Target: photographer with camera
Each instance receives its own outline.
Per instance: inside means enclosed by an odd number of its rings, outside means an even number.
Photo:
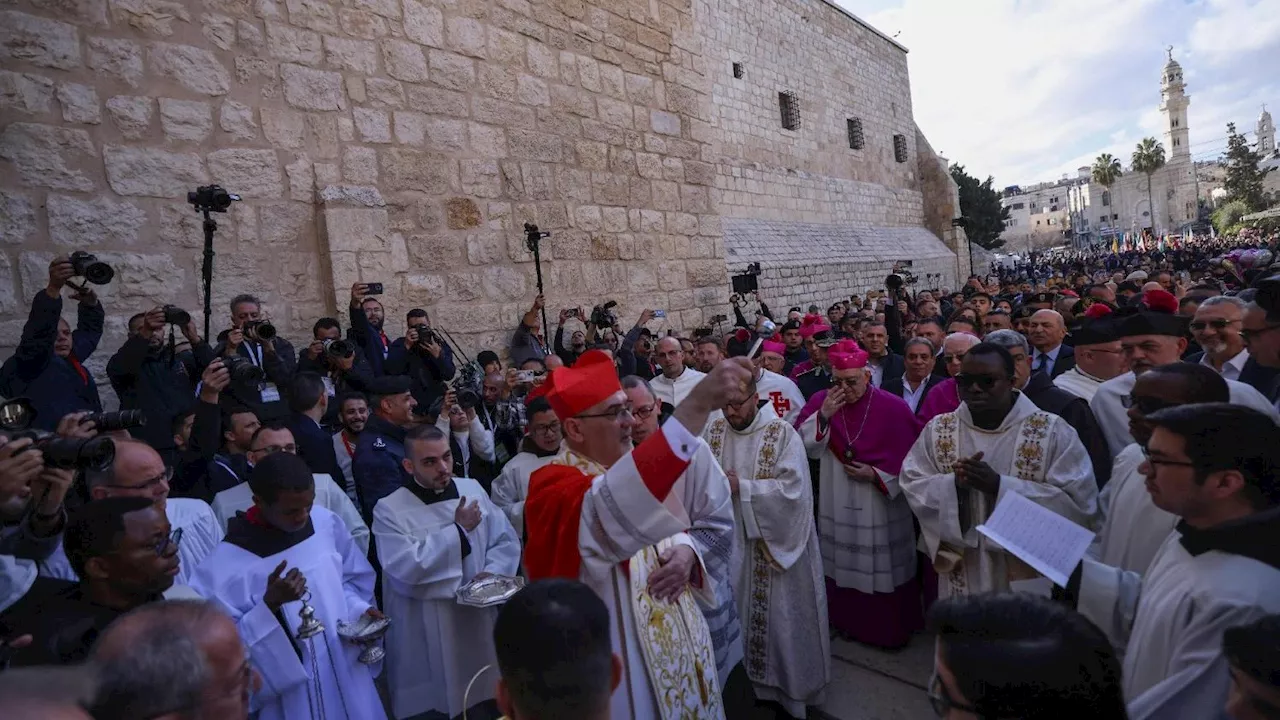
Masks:
[[[545,303],[544,295],[539,294],[531,307],[522,317],[520,326],[516,329],[512,337],[509,350],[512,365],[517,366],[530,359],[544,360],[547,353],[544,339],[541,333],[541,321],[539,315]]]
[[[327,395],[331,398],[350,391],[366,392],[375,377],[365,355],[355,343],[343,339],[340,324],[335,318],[326,317],[318,320],[313,326],[313,342],[298,354],[297,372],[314,373],[322,378]],[[328,427],[337,423],[337,409],[335,404],[324,417],[322,424]]]
[[[261,302],[253,295],[241,294],[230,301],[231,327],[213,352],[222,358],[231,372],[232,382],[226,393],[253,411],[260,420],[288,419],[289,409],[282,392],[296,371],[296,354],[291,344],[280,336],[262,311]]]
[[[554,351],[564,362],[566,366],[572,366],[579,356],[587,350],[587,336],[593,326],[591,325],[590,318],[584,318],[582,308],[568,308],[560,310],[558,325],[554,339]],[[574,330],[570,337],[570,344],[567,348],[564,344],[564,328],[566,321],[571,318],[577,319],[586,325],[586,330]]]
[[[121,410],[140,410],[145,418],[145,425],[129,429],[132,436],[146,442],[158,451],[169,465],[173,465],[177,454],[172,429],[174,417],[188,413],[192,405],[196,378],[215,358],[213,350],[199,335],[195,322],[187,312],[171,306],[164,306],[134,316],[128,321],[129,337],[121,348],[109,360],[106,368],[107,374],[120,400]],[[192,348],[178,353],[166,345],[166,327],[178,326]]]
[[[485,492],[491,494],[491,485],[498,472],[494,435],[479,419],[477,412],[479,400],[470,390],[462,390],[455,394],[452,390],[446,394],[436,424],[439,429],[448,434],[453,463],[453,473],[455,477],[471,478],[481,485]],[[486,389],[493,375],[485,381]],[[511,456],[506,454],[504,461]]]
[[[373,375],[378,378],[385,374],[395,374],[387,371],[387,364],[391,359],[393,352],[393,344],[384,332],[385,310],[382,304],[373,295],[382,294],[382,283],[353,283],[349,308],[350,327],[346,338],[363,351]]]
[[[445,383],[454,378],[456,371],[452,349],[431,326],[429,315],[425,310],[415,308],[406,314],[406,337],[397,339],[392,345],[385,368],[387,375],[404,375],[411,381],[411,391],[420,408],[428,408],[446,392]]]
[[[221,393],[230,383],[230,374],[220,358],[214,358],[202,373],[196,400],[191,409],[174,417],[171,425],[173,440],[177,453],[173,462],[174,476],[170,483],[170,497],[195,498],[210,502],[214,496],[209,485],[209,466],[223,444],[222,429],[222,410],[219,404]]]
[[[71,297],[79,303],[77,327],[74,332],[61,316],[63,304],[61,291],[78,272],[91,272],[85,268],[78,268],[68,256],[61,256],[50,262],[47,287],[35,295],[17,350],[0,368],[0,396],[29,398],[35,410],[35,428],[52,431],[64,415],[81,410],[101,411],[102,406],[94,379],[83,364],[93,354],[102,336],[105,314],[94,291],[86,286],[73,286],[74,292]]]
[[[47,457],[36,439],[28,436],[16,437],[16,432],[0,431],[0,554],[35,561],[46,561],[57,549],[66,519],[65,501],[74,479],[77,468]],[[87,439],[96,436],[93,424],[81,422],[88,413],[72,413],[58,420],[55,435],[62,439]]]

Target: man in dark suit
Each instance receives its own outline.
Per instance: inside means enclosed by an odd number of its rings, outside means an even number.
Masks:
[[[1082,444],[1090,457],[1098,487],[1102,487],[1110,479],[1112,458],[1108,444],[1087,401],[1054,385],[1048,372],[1034,372],[1026,339],[1014,330],[1001,330],[989,334],[984,341],[1005,347],[1015,359],[1015,386],[1040,409],[1063,418],[1076,430]]]
[[[1033,372],[1042,372],[1052,379],[1075,367],[1074,349],[1062,344],[1067,332],[1063,316],[1052,310],[1038,310],[1028,319],[1026,337],[1034,351],[1031,359]]]
[[[231,384],[224,393],[236,402],[250,408],[260,421],[283,420],[289,416],[288,406],[283,396],[296,370],[297,356],[292,345],[281,336],[263,338],[263,327],[257,323],[265,320],[260,301],[252,295],[237,295],[231,302],[231,329],[224,332],[213,352],[217,357],[239,356],[262,370],[263,380],[240,379],[233,371]]]
[[[1193,337],[1203,350],[1186,356],[1186,361],[1201,364],[1212,368],[1225,378],[1250,385],[1269,397],[1276,380],[1280,375],[1280,368],[1268,368],[1259,363],[1245,347],[1245,342],[1240,332],[1247,304],[1238,298],[1226,296],[1215,296],[1204,300],[1199,306],[1190,325]]]
[[[328,474],[337,484],[344,485],[344,476],[338,462],[332,435],[321,426],[329,404],[328,389],[320,375],[310,372],[301,372],[294,377],[289,388],[289,402],[292,413],[290,427],[297,446],[297,453],[307,464],[313,473]]]
[[[902,378],[905,368],[903,356],[894,353],[888,347],[889,338],[885,322],[869,321],[864,323],[860,332],[860,343],[869,356],[868,367],[872,374],[872,385],[881,388],[886,381]]]
[[[886,392],[902,397],[914,412],[918,409],[919,404],[932,388],[946,379],[946,374],[939,375],[932,372],[935,364],[935,353],[931,342],[925,338],[919,337],[905,341],[904,371],[902,376],[885,381],[880,388]]]

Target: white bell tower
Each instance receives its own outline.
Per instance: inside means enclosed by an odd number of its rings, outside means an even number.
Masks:
[[[1170,161],[1190,161],[1190,154],[1188,116],[1189,96],[1186,95],[1182,69],[1179,63],[1172,58],[1173,47],[1168,46],[1168,61],[1162,72],[1161,83],[1162,102],[1160,109],[1164,117],[1164,144],[1167,156]]]
[[[1264,104],[1256,126],[1257,140],[1256,151],[1264,156],[1268,156],[1274,153],[1276,149],[1275,135],[1276,131],[1271,115],[1267,110]]]

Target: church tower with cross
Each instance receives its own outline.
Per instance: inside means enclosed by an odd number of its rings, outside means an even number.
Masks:
[[[1275,137],[1276,131],[1271,115],[1264,104],[1256,126],[1256,151],[1264,156],[1268,156],[1274,153],[1276,149],[1276,144]]]
[[[1190,150],[1188,120],[1189,97],[1186,93],[1182,67],[1173,57],[1173,46],[1168,46],[1168,61],[1162,71],[1161,86],[1162,102],[1160,108],[1164,121],[1164,145],[1169,162],[1186,161],[1190,160]]]

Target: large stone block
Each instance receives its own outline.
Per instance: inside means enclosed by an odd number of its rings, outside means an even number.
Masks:
[[[323,212],[326,235],[329,249],[334,252],[390,252],[390,237],[389,222],[387,210],[379,208],[326,207]]]
[[[391,132],[390,121],[387,113],[383,111],[360,108],[355,108],[353,112],[355,126],[361,142],[370,143],[391,143]]]
[[[388,39],[381,41],[383,57],[387,74],[396,79],[411,82],[426,82],[429,78],[428,66],[422,48],[418,45],[408,41]]]
[[[34,206],[30,198],[21,194],[5,191],[0,191],[0,240],[12,244],[20,244],[26,241],[36,230],[36,218]]]
[[[499,263],[506,254],[506,243],[501,233],[491,232],[481,232],[467,236],[467,252],[468,262],[472,265],[483,266]]]
[[[451,300],[470,304],[483,298],[483,286],[480,272],[455,272],[448,275],[448,293]],[[491,321],[485,324],[487,329],[493,325]],[[450,326],[459,326],[454,323],[449,323]]]
[[[191,19],[184,3],[167,0],[111,0],[111,14],[116,23],[128,25],[146,34],[167,37],[174,33],[173,25],[175,21],[189,23]]]
[[[465,242],[460,236],[446,233],[429,234],[413,234],[406,238],[406,244],[408,255],[415,268],[431,271],[456,267],[464,263]]]
[[[446,22],[446,44],[453,51],[469,56],[483,58],[487,56],[486,39],[484,25],[477,20],[467,17],[451,17]]]
[[[380,152],[382,179],[387,190],[407,190],[436,195],[442,195],[457,189],[458,177],[456,161],[447,156],[408,148],[393,147]]]
[[[63,83],[58,86],[57,95],[62,108],[63,120],[70,123],[99,124],[101,120],[101,108],[96,90],[91,86],[73,83]]]
[[[686,266],[689,285],[696,288],[723,285],[727,284],[727,270],[723,261],[717,260],[697,260],[687,262]]]
[[[473,89],[476,82],[476,77],[474,61],[463,55],[440,50],[430,50],[429,57],[432,82],[437,85],[454,91],[468,91]]]
[[[309,241],[314,237],[315,219],[315,208],[309,203],[288,202],[261,206],[259,215],[260,221],[259,232],[261,243],[268,247],[296,247]]]
[[[322,40],[318,33],[290,26],[283,23],[268,21],[266,25],[266,34],[267,48],[272,58],[288,62],[309,65],[319,65],[322,58]]]
[[[315,201],[315,183],[314,164],[304,155],[300,155],[294,161],[285,166],[285,172],[289,182],[289,196],[291,200],[306,202]]]
[[[343,32],[355,37],[372,40],[388,36],[391,32],[388,22],[380,16],[359,10],[345,8],[339,11],[339,18]]]
[[[337,206],[341,205],[357,207],[386,207],[386,201],[376,187],[351,185],[331,185],[324,186],[319,195],[320,202],[327,206]]]
[[[258,126],[254,116],[254,109],[247,105],[228,100],[223,102],[220,108],[219,124],[222,130],[228,133],[236,140],[251,140],[256,138],[258,133]]]
[[[484,292],[487,297],[493,300],[506,302],[519,300],[525,297],[529,291],[529,279],[527,274],[522,270],[502,265],[485,268],[483,275]]]
[[[337,8],[327,0],[285,0],[289,19],[292,24],[325,33],[337,33],[339,29]]]
[[[451,198],[445,202],[445,211],[447,224],[450,229],[468,229],[480,226],[483,220],[480,210],[474,201],[469,198]]]
[[[73,25],[18,12],[5,11],[0,13],[0,52],[16,61],[30,63],[38,66],[62,69],[78,68],[82,62],[78,32]]]
[[[209,176],[199,155],[192,153],[176,153],[158,149],[107,145],[104,149],[104,161],[108,183],[115,192],[121,195],[185,199],[187,192],[197,186],[209,183]],[[231,186],[229,191],[238,192],[238,188]]]
[[[149,133],[155,105],[153,98],[141,96],[116,96],[108,99],[106,106],[108,113],[117,128],[126,139],[140,139]]]
[[[404,0],[403,5],[404,14],[403,18],[405,35],[415,42],[432,47],[439,48],[444,47],[444,22],[442,12],[437,8],[415,0]]]
[[[205,13],[200,16],[200,24],[202,33],[207,40],[222,50],[229,50],[236,42],[236,20],[230,16],[217,14]]]
[[[370,41],[358,40],[329,36],[325,36],[324,41],[325,60],[329,65],[342,69],[371,76],[377,72],[377,60],[378,54],[376,44]]]
[[[152,71],[161,76],[174,80],[190,91],[200,94],[214,96],[226,95],[230,88],[230,76],[228,71],[210,51],[197,47],[164,43],[155,43],[149,53],[149,63]]]
[[[511,156],[518,159],[536,160],[546,162],[559,162],[562,157],[562,145],[561,138],[556,135],[514,129],[508,132],[508,149]]]
[[[273,150],[225,149],[212,152],[208,155],[208,167],[214,181],[233,192],[249,198],[279,198],[283,190],[277,153]]]
[[[431,306],[446,300],[447,283],[444,275],[436,274],[410,274],[405,276],[404,283],[404,298],[411,306]]]
[[[15,313],[19,311],[19,304],[15,290],[17,286],[12,264],[7,254],[0,253],[0,313]],[[15,328],[17,335],[11,337],[21,337],[21,327]]]
[[[462,192],[476,197],[489,198],[501,198],[502,190],[501,176],[498,162],[494,160],[461,160],[460,169]]]
[[[377,154],[375,149],[356,146],[348,146],[343,148],[343,176],[346,181],[357,184],[370,185],[376,184],[378,180]]]
[[[212,131],[212,108],[209,103],[165,98],[159,100],[161,125],[167,139],[177,141],[203,142]]]
[[[397,108],[405,106],[405,89],[399,81],[371,77],[365,79],[366,92],[368,104],[374,107],[393,107]]]
[[[0,71],[0,108],[35,115],[50,111],[55,91],[54,82],[47,77],[4,71]]]
[[[46,202],[50,237],[54,243],[72,248],[96,248],[124,244],[129,245],[137,242],[139,230],[145,225],[147,218],[145,211],[130,202],[115,202],[105,197],[94,200],[86,200],[51,193]]]
[[[86,131],[29,123],[11,123],[0,134],[0,158],[9,161],[17,172],[21,182],[26,185],[47,187],[55,189],[87,192],[95,189],[95,184],[86,171],[79,168],[88,168],[97,158],[97,152]]]
[[[346,100],[342,78],[339,73],[322,71],[287,63],[281,65],[281,73],[284,84],[284,97],[290,105],[305,110],[328,111],[346,109]]]

